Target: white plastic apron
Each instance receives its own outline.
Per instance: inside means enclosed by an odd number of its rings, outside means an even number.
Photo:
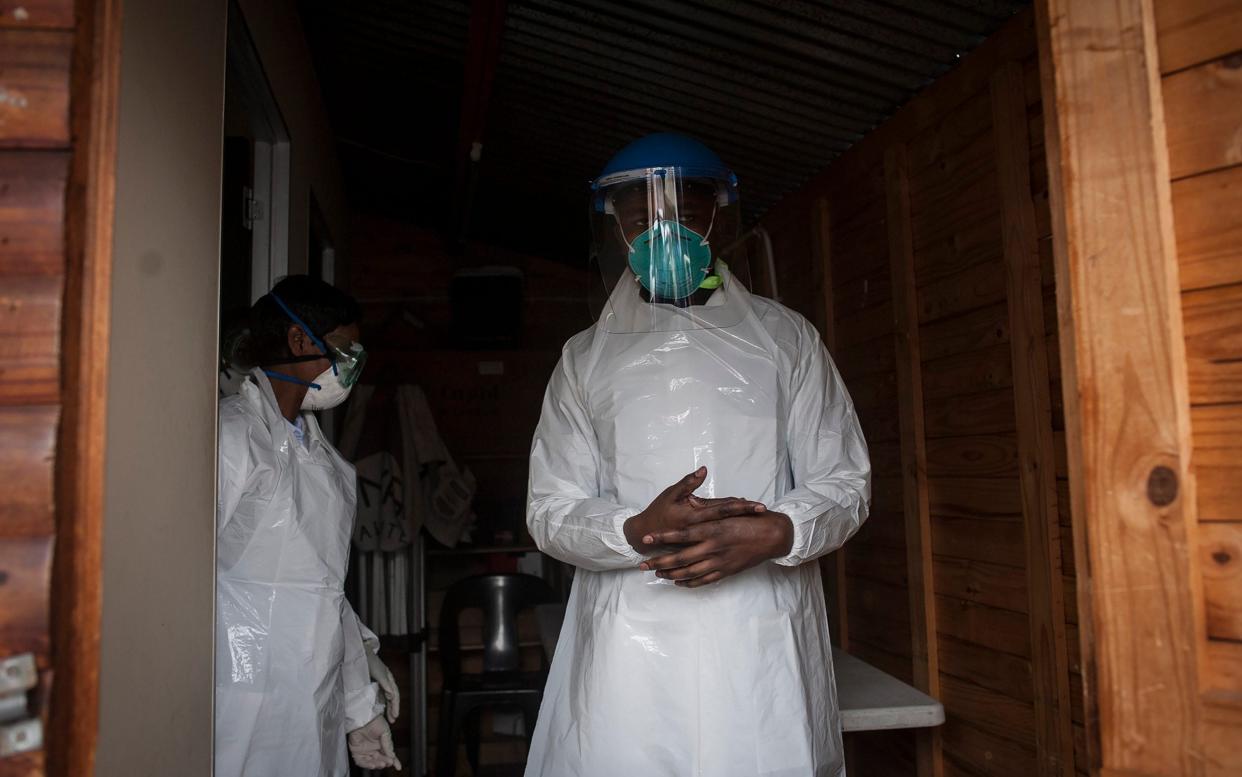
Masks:
[[[312,415],[307,414],[306,448],[293,440],[267,386],[247,382],[241,396],[256,399],[271,437],[269,451],[251,436],[254,471],[217,544],[216,777],[276,777],[284,775],[337,777],[349,772],[345,733],[345,698],[341,675],[344,644],[342,621],[347,607],[343,591],[355,504],[354,469],[323,441]],[[221,457],[243,454],[221,450]]]
[[[825,607],[817,564],[789,567],[766,563],[720,583],[688,590],[637,570],[577,571],[526,774],[530,777],[600,777],[640,774],[650,777],[834,777],[843,772]],[[594,332],[582,396],[599,445],[599,497],[619,505],[645,506],[675,480],[706,465],[709,479],[697,493],[712,497],[739,496],[771,503],[789,489],[784,376],[777,365],[775,344],[752,315],[733,328],[623,335]],[[747,304],[744,289],[728,304]]]

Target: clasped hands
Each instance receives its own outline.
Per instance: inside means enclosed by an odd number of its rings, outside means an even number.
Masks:
[[[706,480],[707,468],[701,467],[665,490],[644,510],[626,521],[624,528],[626,539],[639,553],[649,556],[639,567],[646,571],[655,571],[658,577],[675,581],[677,585],[692,588],[714,583],[771,559],[789,554],[793,539],[792,521],[782,513],[770,511],[762,503],[733,497],[708,499],[697,497],[693,493]]]

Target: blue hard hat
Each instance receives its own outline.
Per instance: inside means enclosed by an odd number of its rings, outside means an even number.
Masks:
[[[593,192],[593,208],[599,212],[606,209],[602,188],[643,175],[653,169],[676,169],[681,177],[708,178],[720,181],[718,192],[719,202],[722,206],[737,203],[737,178],[714,151],[698,140],[678,133],[665,132],[647,135],[632,142],[620,150],[611,158],[591,185]]]
[[[592,185],[593,189],[611,183],[610,179],[627,172],[655,168],[680,168],[684,176],[705,177],[725,180],[735,183],[735,175],[711,149],[696,139],[676,133],[654,133],[633,141],[615,154],[604,167]]]

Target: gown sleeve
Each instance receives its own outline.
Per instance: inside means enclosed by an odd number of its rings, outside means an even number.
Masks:
[[[344,653],[342,667],[342,676],[345,698],[345,728],[347,733],[365,725],[384,711],[384,702],[377,684],[371,681],[366,651],[378,651],[379,639],[361,623],[348,600],[343,600],[341,624],[344,643]]]
[[[593,427],[588,416],[574,371],[571,353],[567,348],[549,382],[532,446],[528,498],[527,527],[540,550],[557,559],[592,572],[635,567],[644,559],[626,540],[623,529],[626,520],[639,513],[640,509],[620,505],[598,497],[600,456]]]
[[[787,514],[793,523],[794,537],[790,553],[774,562],[786,566],[796,566],[840,548],[859,528],[868,515],[870,495],[870,461],[865,441],[850,397],[828,353],[809,324],[803,321],[794,370],[787,443],[794,488],[771,504],[769,509]]]
[[[250,442],[250,429],[243,414],[228,406],[222,406],[219,420],[217,515],[216,531],[218,536],[222,534],[231,521],[243,496],[252,465]]]

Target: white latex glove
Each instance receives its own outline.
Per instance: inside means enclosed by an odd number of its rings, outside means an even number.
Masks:
[[[392,767],[399,771],[403,767],[395,755],[390,727],[383,715],[378,715],[364,726],[348,733],[347,739],[348,747],[355,763],[362,769],[380,770]]]
[[[395,722],[399,716],[400,700],[399,688],[391,672],[374,651],[367,650],[366,655],[371,679],[378,684],[386,699],[386,715],[389,723]]]

